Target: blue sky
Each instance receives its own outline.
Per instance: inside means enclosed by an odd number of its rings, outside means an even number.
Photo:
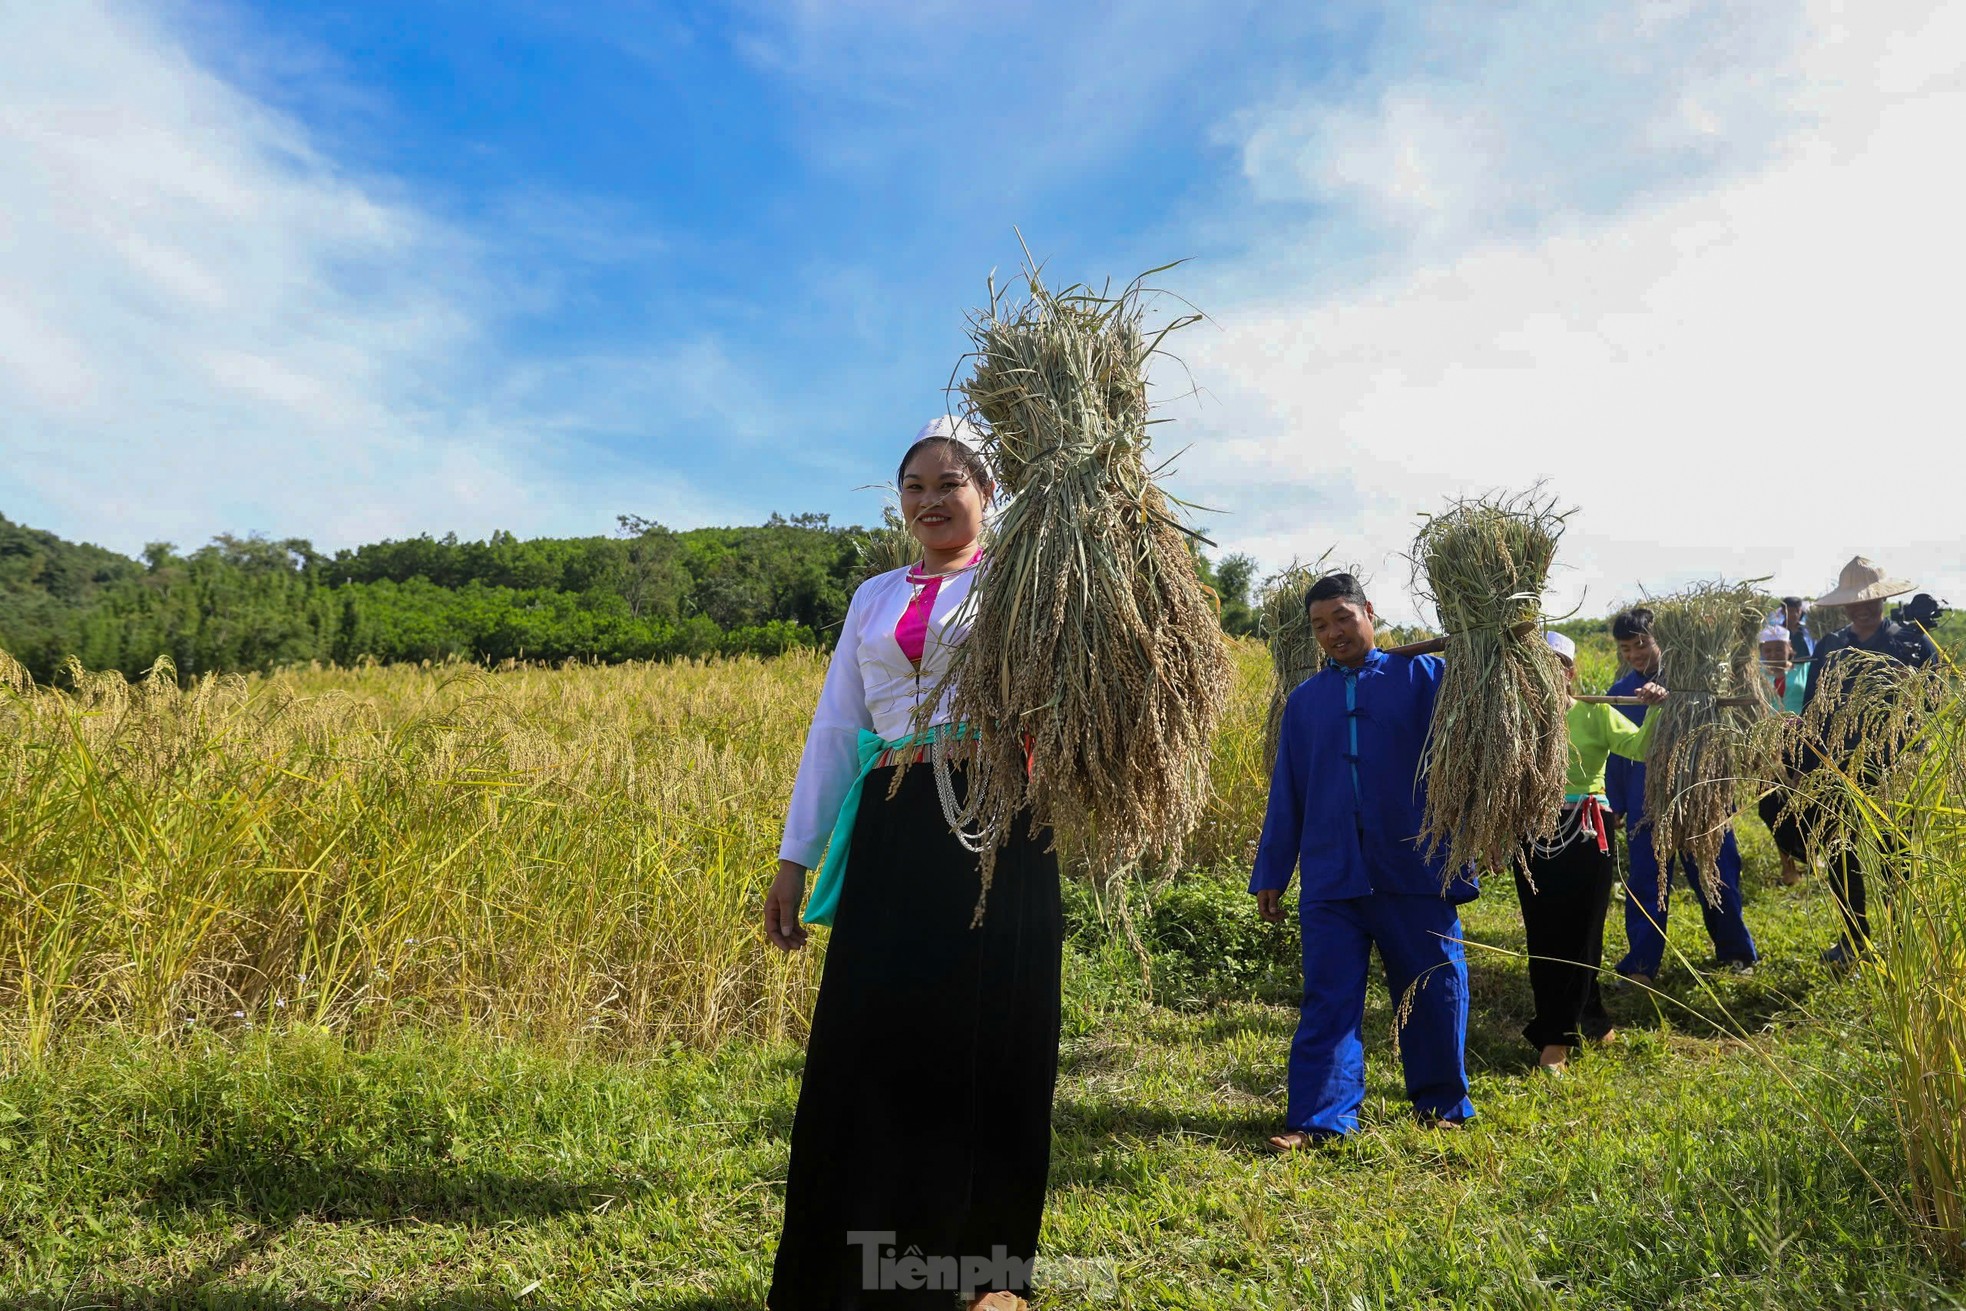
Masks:
[[[788,0],[784,3],[178,4],[54,0],[0,10],[0,513],[123,549],[253,530],[337,545],[423,531],[603,532],[625,511],[685,526],[809,510],[866,521],[905,437],[939,407],[987,273],[1016,268],[1018,227],[1058,277],[1106,279],[1186,257],[1163,281],[1212,315],[1178,346],[1202,397],[1170,405],[1184,493],[1225,510],[1208,532],[1272,566],[1331,547],[1393,582],[1417,515],[1451,495],[1542,480],[1577,507],[1562,592],[1600,602],[1720,572],[1813,592],[1858,550],[1966,600],[1954,509],[1891,509],[1894,473],[1963,474],[1946,323],[1966,284],[1956,238],[1966,211],[1940,166],[1966,126],[1966,25],[1940,4],[1195,3],[957,5],[934,0]],[[1856,496],[1826,457],[1880,445],[1895,455]]]

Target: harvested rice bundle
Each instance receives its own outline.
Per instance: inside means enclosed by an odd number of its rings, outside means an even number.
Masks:
[[[1313,636],[1305,597],[1311,585],[1325,572],[1326,555],[1310,566],[1294,563],[1266,580],[1259,605],[1260,626],[1272,661],[1273,676],[1264,732],[1264,765],[1266,776],[1274,766],[1283,711],[1291,691],[1322,668],[1326,659]]]
[[[989,306],[971,314],[972,372],[961,386],[970,414],[987,425],[986,452],[1008,498],[994,526],[990,552],[969,598],[973,624],[943,682],[953,693],[952,718],[973,731],[966,803],[953,816],[980,849],[986,898],[995,854],[1020,811],[1086,857],[1097,879],[1109,879],[1148,854],[1175,853],[1207,803],[1211,739],[1229,693],[1232,668],[1215,603],[1198,577],[1186,529],[1149,465],[1147,366],[1166,334],[1199,316],[1178,317],[1150,333],[1144,322],[1149,294],[1138,279],[1115,296],[1080,285],[1054,292],[1027,266],[1024,297],[1016,304],[992,282]]]
[[[1756,729],[1776,716],[1771,687],[1758,670],[1758,637],[1771,601],[1751,585],[1715,582],[1649,601],[1654,614],[1653,634],[1663,652],[1659,680],[1672,695],[1648,714],[1658,718],[1648,756],[1645,804],[1656,852],[1685,854],[1699,871],[1709,902],[1719,897],[1719,854],[1744,781],[1768,772],[1768,762],[1758,759],[1767,736]],[[1661,881],[1667,878],[1672,862],[1660,860]]]
[[[1504,869],[1527,841],[1552,838],[1559,821],[1568,759],[1567,686],[1559,660],[1539,633],[1542,599],[1565,516],[1533,491],[1524,495],[1464,500],[1426,521],[1412,549],[1416,591],[1433,604],[1447,641],[1443,675],[1422,765],[1427,781],[1424,839],[1431,853],[1446,847],[1446,877],[1476,859],[1491,869]]]

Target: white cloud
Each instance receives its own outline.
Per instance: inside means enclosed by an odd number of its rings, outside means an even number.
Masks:
[[[495,394],[512,401],[499,334],[524,294],[486,274],[487,254],[472,237],[433,219],[385,179],[353,176],[319,151],[306,132],[205,69],[149,11],[83,0],[8,7],[0,54],[0,434],[4,509],[12,516],[130,550],[152,537],[195,543],[222,529],[312,536],[325,545],[429,529],[602,531],[618,509],[700,520],[707,507],[679,480],[628,472],[582,445],[594,428],[560,412],[557,427],[541,421],[562,397],[533,394],[524,406],[485,404]]]
[[[1221,331],[1197,328],[1181,352],[1213,399],[1190,421],[1208,435],[1184,462],[1184,482],[1200,500],[1238,510],[1218,533],[1273,565],[1338,544],[1341,556],[1377,565],[1382,588],[1405,586],[1402,552],[1420,514],[1451,495],[1542,480],[1580,510],[1565,539],[1564,600],[1590,587],[1589,609],[1700,576],[1773,576],[1782,589],[1822,590],[1848,556],[1862,552],[1966,602],[1957,499],[1966,474],[1957,394],[1958,307],[1966,301],[1966,195],[1950,167],[1966,124],[1966,15],[1957,7],[1824,5],[1810,11],[1796,38],[1749,42],[1775,62],[1680,79],[1612,134],[1618,140],[1702,130],[1708,106],[1733,103],[1720,120],[1786,124],[1758,157],[1646,192],[1601,213],[1563,193],[1566,154],[1496,155],[1479,147],[1550,91],[1501,72],[1535,67],[1523,49],[1465,71],[1458,102],[1428,83],[1376,87],[1330,130],[1307,128],[1294,109],[1249,124],[1250,160],[1278,159],[1289,178],[1347,179],[1361,194],[1319,193],[1361,221],[1426,231],[1397,273],[1355,289],[1313,285],[1211,305]],[[1589,79],[1568,49],[1548,48],[1543,63]],[[1283,262],[1275,249],[1251,252],[1267,268]],[[1518,187],[1534,201],[1519,222]]]

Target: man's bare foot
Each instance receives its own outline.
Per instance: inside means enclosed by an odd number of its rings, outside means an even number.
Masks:
[[[1601,1045],[1608,1045],[1616,1042],[1618,1035],[1615,1028],[1610,1028],[1598,1035],[1586,1035],[1588,1041]]]
[[[1564,1071],[1569,1061],[1569,1049],[1567,1044],[1550,1044],[1544,1046],[1539,1054],[1538,1063],[1539,1069],[1552,1073],[1560,1073]]]
[[[1286,1153],[1303,1149],[1316,1145],[1317,1139],[1314,1135],[1303,1131],[1290,1130],[1284,1133],[1272,1136],[1268,1140],[1269,1145],[1278,1152]]]
[[[1800,867],[1792,857],[1783,854],[1781,864],[1780,881],[1783,886],[1792,886],[1801,882],[1804,876]]]

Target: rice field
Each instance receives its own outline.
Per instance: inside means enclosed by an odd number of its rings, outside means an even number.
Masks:
[[[130,685],[115,675],[83,675],[74,693],[34,689],[16,672],[0,713],[0,1001],[22,1048],[36,1055],[79,1026],[113,1024],[147,1035],[301,1022],[365,1039],[395,1028],[466,1023],[485,1034],[614,1050],[800,1036],[823,956],[766,952],[757,921],[824,659],[802,651],[773,659],[488,672],[465,666],[298,670],[267,678],[206,680],[182,691],[167,672]],[[1263,654],[1250,643],[1239,661],[1239,720],[1218,733],[1216,783],[1189,854],[1200,865],[1237,862],[1261,825]]]
[[[199,683],[88,678],[59,696],[0,678],[0,1309],[126,1306],[423,1311],[528,1307],[756,1311],[769,1268],[804,1026],[822,955],[768,952],[755,920],[822,660],[798,653],[775,659],[551,670],[396,666]],[[1814,962],[1837,922],[1820,883],[1781,887],[1765,832],[1743,820],[1748,915],[1767,960],[1752,976],[1708,975],[1700,919],[1680,887],[1659,993],[1611,996],[1622,1042],[1581,1056],[1563,1081],[1531,1075],[1520,922],[1505,878],[1467,911],[1475,1001],[1468,1049],[1480,1121],[1450,1142],[1406,1122],[1384,988],[1370,997],[1367,1128],[1342,1150],[1279,1160],[1260,1149],[1277,1118],[1297,984],[1294,928],[1256,923],[1242,887],[1263,804],[1269,655],[1245,641],[1214,753],[1213,789],[1181,876],[1140,909],[1154,989],[1085,882],[1069,896],[1066,1025],[1040,1311],[1081,1308],[1958,1306],[1943,1228],[1957,1203],[1956,1063],[1957,915],[1896,941],[1891,966],[1839,983]],[[1929,778],[1944,825],[1906,831],[1935,853],[1957,853],[1957,773]],[[1587,685],[1613,676],[1607,641],[1579,653]]]

